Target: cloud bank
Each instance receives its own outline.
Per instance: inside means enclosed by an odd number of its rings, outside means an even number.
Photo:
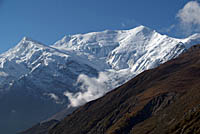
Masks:
[[[190,34],[193,32],[200,32],[200,4],[196,1],[191,1],[187,3],[183,8],[182,10],[181,8],[177,14],[177,18],[179,19],[180,23],[180,27],[183,31],[184,33],[189,35]]]
[[[99,73],[99,77],[97,78],[91,78],[83,74],[81,74],[78,78],[77,83],[82,83],[82,85],[79,92],[76,93],[72,93],[67,91],[63,94],[69,98],[70,104],[69,106],[76,107],[84,104],[88,102],[96,99],[104,95],[109,90],[106,87],[106,81],[108,81],[108,78],[103,72]]]

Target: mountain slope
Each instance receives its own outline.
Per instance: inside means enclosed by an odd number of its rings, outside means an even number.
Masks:
[[[77,55],[81,56],[84,60],[92,64],[94,68],[98,68],[102,72],[107,72],[108,78],[111,78],[107,84],[109,90],[114,88],[120,85],[129,80],[138,74],[146,70],[156,67],[160,64],[164,63],[169,60],[175,58],[195,43],[200,42],[200,34],[196,34],[187,38],[183,39],[177,39],[162,35],[155,31],[151,29],[144,26],[140,26],[130,30],[118,30],[114,31],[108,30],[101,32],[96,32],[84,34],[70,35],[66,36],[62,39],[51,46],[55,48],[65,52],[72,51]]]
[[[0,102],[1,100],[0,106],[2,109],[0,112],[0,129],[2,133],[6,134],[15,133],[32,125],[40,121],[44,120],[48,118],[57,112],[63,109],[68,102],[68,100],[63,93],[67,90],[71,91],[75,90],[75,86],[71,86],[76,82],[76,80],[81,73],[93,77],[98,76],[98,71],[80,60],[74,55],[69,53],[65,53],[27,38],[24,38],[17,46],[5,53],[0,56],[0,65],[1,63],[0,72]]]
[[[66,36],[61,40],[50,46],[45,45],[29,38],[25,38],[20,41],[17,46],[0,55],[0,101],[1,99],[0,107],[5,110],[0,111],[0,115],[4,120],[0,120],[0,124],[8,125],[14,122],[11,120],[16,120],[15,125],[18,127],[13,129],[12,133],[17,130],[19,130],[32,125],[32,124],[43,120],[68,106],[76,107],[84,104],[89,101],[96,99],[134,77],[145,70],[153,68],[167,61],[176,57],[187,50],[187,47],[192,45],[193,42],[198,42],[200,38],[199,33],[185,39],[177,39],[162,35],[151,29],[143,26],[140,26],[130,30],[119,30],[113,31],[109,30],[84,34],[72,35]],[[24,111],[31,114],[34,119],[29,119],[29,115],[24,116],[23,120],[19,119]],[[37,107],[41,108],[42,114],[35,112],[31,112],[38,108]],[[59,114],[59,119],[65,115],[65,112],[60,112],[63,114]],[[4,125],[0,125],[1,130],[5,129]],[[25,122],[20,127],[18,122]],[[13,128],[7,128],[6,129],[10,132]],[[21,107],[22,101],[24,106],[29,108]],[[11,119],[9,121],[5,121],[7,117]],[[66,113],[69,113],[68,109],[65,109]],[[29,105],[30,102],[33,106]],[[54,107],[52,111],[51,107]],[[24,124],[27,124],[24,128]],[[57,117],[57,115],[52,118]]]
[[[146,69],[154,67],[159,63],[164,63],[169,59],[175,57],[180,54],[185,46],[181,44],[181,40],[172,38],[165,35],[162,35],[151,29],[143,26],[138,27],[130,30],[108,31],[98,32],[85,34],[81,34],[69,36],[66,36],[61,40],[57,42],[52,46],[61,50],[72,50],[79,54],[84,56],[92,62],[98,65],[100,61],[97,58],[103,61],[104,65],[101,69],[110,69],[109,67],[116,70],[129,69],[133,72],[140,72]],[[145,64],[149,66],[142,67]],[[188,40],[184,42],[189,42],[190,38]],[[106,63],[110,66],[106,66],[105,62]],[[94,62],[98,60],[98,63]],[[173,52],[170,54],[168,53]]]
[[[5,74],[1,77],[1,83],[5,83],[3,81],[10,82],[11,87],[13,79],[20,81],[21,79],[30,78],[34,85],[32,87],[38,86],[38,88],[45,89],[50,89],[60,91],[65,90],[64,87],[58,87],[62,85],[63,86],[68,84],[66,81],[70,83],[75,83],[78,76],[80,72],[89,75],[94,73],[94,76],[97,75],[97,70],[84,63],[80,60],[76,56],[69,53],[64,53],[57,50],[48,46],[43,45],[40,43],[31,40],[25,37],[17,46],[5,53],[0,56],[1,66],[1,74]],[[60,85],[57,84],[57,87],[53,84],[57,83],[57,80]],[[12,77],[12,82],[7,80]],[[2,90],[6,90],[3,87]],[[74,68],[77,66],[78,68]]]
[[[190,132],[190,129],[186,129],[185,125],[190,126],[191,122],[178,123],[185,118],[187,121],[187,117],[183,114],[188,114],[191,109],[197,109],[191,115],[190,121],[191,119],[193,126],[193,133],[198,132],[198,124],[199,124],[197,107],[199,106],[200,98],[199,86],[200,76],[200,63],[199,59],[200,53],[200,45],[193,46],[193,47],[179,57],[164,64],[154,69],[146,71],[142,73],[130,81],[107,94],[103,97],[94,101],[88,103],[81,107],[51,129],[49,134],[62,134],[66,133],[77,134],[125,134],[132,133],[155,134],[175,132],[180,132],[181,128],[185,128],[184,134]],[[179,123],[178,126],[172,125]]]
[[[61,99],[57,102],[63,102],[63,93],[66,91],[75,92],[79,91],[80,85],[77,81],[81,73],[90,78],[92,77],[97,78],[101,71],[109,80],[105,83],[107,86],[107,91],[120,85],[145,70],[153,68],[171,59],[176,57],[186,50],[186,47],[195,41],[199,41],[200,37],[199,34],[197,34],[185,39],[177,39],[162,35],[151,29],[143,26],[138,27],[130,30],[108,31],[98,32],[68,36],[66,36],[61,40],[50,46],[43,45],[43,44],[25,37],[17,46],[0,55],[0,92],[7,91],[16,87],[27,87],[31,93],[38,94],[37,92],[40,91],[40,96],[48,96],[56,101],[55,99]]]

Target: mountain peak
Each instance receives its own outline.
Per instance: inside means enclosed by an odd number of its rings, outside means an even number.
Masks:
[[[20,43],[31,42],[38,44],[44,44],[40,42],[32,39],[32,38],[25,36],[24,36],[20,42]]]
[[[26,36],[21,39],[24,41],[31,41],[33,40],[29,37]]]
[[[135,28],[144,29],[151,29],[143,25],[141,25]]]
[[[154,31],[156,31],[148,27],[141,25],[139,26],[134,28],[129,30],[129,31],[133,31],[139,33],[140,32],[146,34],[150,33]]]
[[[49,46],[45,45],[42,43],[38,41],[34,40],[29,37],[25,37],[27,36],[23,37],[19,43],[13,48],[16,49],[20,49],[18,48],[22,49],[35,47],[39,48],[43,47],[41,48],[46,47],[47,47]]]
[[[33,53],[31,52],[35,51],[35,49],[41,49],[41,50],[46,48],[50,48],[49,47],[37,41],[33,40],[32,39],[27,37],[23,37],[21,41],[14,47],[10,49],[6,52],[1,54],[3,56],[13,58],[22,54],[25,55],[23,54],[28,54],[29,52]]]

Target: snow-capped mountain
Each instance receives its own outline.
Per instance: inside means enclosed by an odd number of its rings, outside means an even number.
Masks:
[[[143,26],[140,26],[130,30],[115,30],[117,31],[108,30],[100,32],[94,32],[85,34],[69,35],[65,36],[54,44],[49,46],[43,44],[26,37],[21,40],[18,45],[6,52],[0,55],[0,98],[3,101],[4,96],[11,94],[16,97],[21,98],[29,96],[33,96],[39,100],[52,100],[58,105],[68,104],[71,103],[71,106],[77,106],[91,100],[96,99],[117,86],[122,84],[145,70],[153,68],[171,59],[176,57],[185,51],[192,45],[200,43],[200,34],[196,34],[184,39],[179,39],[173,38],[160,34],[154,30]],[[50,104],[49,103],[49,107],[44,109],[51,110]],[[8,109],[12,112],[14,110]]]
[[[108,30],[101,32],[96,32],[84,34],[70,35],[66,36],[51,46],[44,45],[41,43],[25,37],[20,41],[18,45],[6,52],[0,55],[0,90],[6,90],[14,84],[20,84],[20,81],[25,80],[30,82],[26,83],[29,88],[38,89],[48,93],[62,93],[67,90],[71,91],[75,90],[75,86],[77,79],[80,74],[84,74],[90,77],[97,77],[99,72],[105,72],[109,79],[108,84],[110,89],[119,85],[145,70],[156,67],[156,66],[178,56],[193,44],[200,42],[200,34],[195,34],[185,39],[177,39],[162,35],[151,29],[143,26],[140,26],[130,30],[122,30],[114,31]]]
[[[68,52],[62,52],[54,48],[44,45],[41,43],[37,42],[25,37],[21,40],[17,46],[4,53],[0,57],[0,76],[1,90],[8,90],[14,86],[18,85],[21,86],[24,81],[28,82],[22,87],[29,89],[33,89],[30,93],[34,93],[36,89],[44,95],[48,95],[49,92],[51,92],[50,95],[51,97],[52,92],[60,93],[66,90],[73,90],[72,83],[76,83],[76,79],[80,74],[80,72],[87,75],[92,76],[97,76],[97,70],[88,65],[81,60],[75,55]],[[52,98],[56,98],[55,96]]]
[[[95,77],[98,75],[98,71],[94,68],[84,62],[78,57],[72,53],[62,52],[54,48],[44,45],[43,44],[28,38],[23,38],[18,44],[17,46],[4,53],[0,55],[0,108],[1,106],[0,115],[0,129],[2,133],[7,134],[16,133],[16,132],[29,127],[35,123],[48,118],[53,114],[59,111],[64,108],[68,101],[66,97],[63,94],[66,90],[71,91],[75,91],[75,86],[76,80],[81,73],[87,75],[91,77]]]
[[[58,41],[52,46],[43,45],[42,43],[32,40],[26,37],[21,40],[18,45],[6,52],[0,55],[0,90],[7,90],[15,84],[19,85],[25,81],[29,81],[26,86],[34,91],[36,89],[44,94],[55,94],[59,92],[61,95],[65,90],[74,91],[76,86],[75,86],[77,79],[80,74],[84,74],[90,77],[98,77],[98,72],[105,72],[109,79],[107,82],[108,87],[112,89],[145,70],[156,67],[156,66],[178,56],[193,44],[200,42],[200,34],[195,34],[185,39],[177,39],[162,35],[151,29],[144,26],[140,26],[130,30],[119,30],[114,31],[108,30],[101,32],[94,32],[85,34],[69,35]]]
[[[111,82],[107,85],[112,85],[111,88],[113,88],[119,85],[138,74],[145,70],[153,68],[171,59],[176,57],[187,49],[190,44],[194,44],[194,41],[198,42],[200,38],[200,33],[185,39],[177,39],[162,35],[155,31],[151,29],[144,26],[140,26],[130,30],[122,30],[114,31],[108,30],[101,32],[96,32],[85,34],[70,35],[66,36],[62,39],[51,46],[61,51],[68,52],[72,52],[84,58],[88,62],[94,65],[94,68],[108,73]]]

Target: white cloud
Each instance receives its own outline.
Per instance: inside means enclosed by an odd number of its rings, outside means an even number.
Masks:
[[[91,78],[83,74],[80,75],[77,81],[77,83],[82,83],[81,90],[79,92],[75,93],[71,93],[67,91],[63,94],[69,98],[70,104],[69,106],[76,107],[84,104],[88,102],[96,99],[104,95],[108,91],[105,84],[108,80],[107,76],[103,73],[101,73],[103,72],[99,73],[99,77],[97,78]]]
[[[191,1],[187,3],[183,8],[184,9],[179,10],[178,14],[177,15],[178,19],[179,17],[180,22],[180,26],[185,33],[186,34],[191,34],[193,32],[200,32],[200,4],[196,1]]]
[[[63,103],[57,95],[53,93],[45,93],[42,95],[48,96],[52,99],[58,104],[62,104]]]

